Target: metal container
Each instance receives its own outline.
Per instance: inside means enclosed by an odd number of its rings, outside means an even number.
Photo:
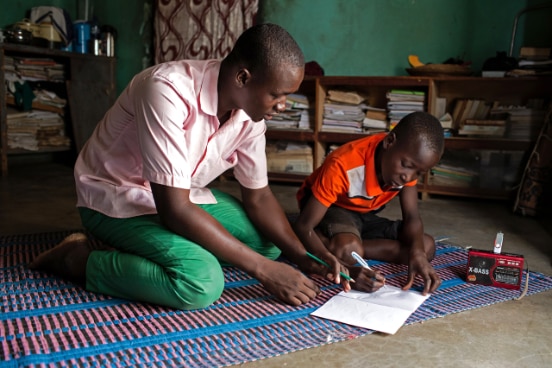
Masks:
[[[101,54],[110,57],[115,57],[115,40],[117,36],[117,31],[113,26],[107,25],[100,26],[101,36],[100,35],[101,40],[103,53]]]
[[[101,40],[97,38],[93,38],[95,39],[90,40],[91,44],[91,48],[94,55],[102,55],[102,49]]]
[[[114,35],[113,34],[109,32],[104,32],[106,33],[102,33],[102,42],[104,51],[103,55],[110,57],[114,57],[115,55]]]
[[[4,30],[5,42],[12,43],[30,45],[33,39],[32,31],[25,30],[17,27],[12,27],[14,28],[9,28]]]

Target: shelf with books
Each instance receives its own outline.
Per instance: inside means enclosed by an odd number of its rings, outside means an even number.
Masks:
[[[521,171],[520,167],[526,152],[522,150],[495,150],[485,149],[481,150],[473,149],[456,150],[446,149],[441,161],[427,174],[428,180],[424,181],[425,190],[440,194],[447,188],[456,195],[465,195],[464,192],[472,196],[488,197],[491,192],[493,198],[506,198],[517,186],[520,180]]]
[[[492,137],[487,138],[467,137],[449,137],[445,139],[445,147],[449,149],[464,149],[468,148],[475,149],[504,150],[528,150],[533,146],[534,142],[529,140],[500,138]]]
[[[266,133],[265,133],[267,140],[280,140],[299,141],[310,142],[314,140],[314,133],[312,130],[290,129],[267,129]]]
[[[357,77],[335,76],[319,77],[316,90],[315,139],[315,167],[320,166],[332,145],[340,144],[378,132],[387,131],[389,127],[389,116],[385,122],[387,128],[383,129],[372,126],[367,122],[368,116],[372,117],[382,112],[388,113],[388,93],[393,90],[414,91],[426,95],[429,91],[430,79],[423,77],[373,77],[363,76]],[[324,108],[328,104],[335,104],[331,95],[336,92],[349,93],[360,97],[356,102],[353,98],[350,103],[355,103],[363,112],[363,124],[361,129],[354,132],[347,128],[341,131],[334,126],[330,127],[326,125],[328,109]],[[427,103],[424,103],[423,110],[428,109]]]
[[[80,150],[102,116],[114,102],[116,97],[115,74],[116,58],[73,53],[39,47],[4,43],[0,43],[0,112],[0,173],[3,177],[8,174],[8,156],[13,155],[71,151],[71,159],[77,158],[75,153]],[[69,152],[63,154],[68,157]]]
[[[369,134],[367,133],[346,133],[334,132],[320,131],[317,135],[317,140],[321,143],[325,144],[332,143],[345,143],[354,140],[359,139]]]
[[[544,109],[552,96],[552,78],[532,77],[526,78],[437,77],[431,80],[429,105],[433,107],[431,111],[435,116],[437,105],[442,105],[444,110],[439,113],[450,113],[453,123],[452,131],[455,136],[445,139],[445,154],[439,164],[420,182],[419,187],[422,197],[433,194],[499,199],[512,199],[529,151],[533,147],[538,132],[544,121]],[[475,153],[478,159],[473,180],[464,181],[457,175],[442,170],[441,164],[446,161],[447,154],[467,155]],[[463,167],[470,160],[465,159]]]
[[[315,139],[314,127],[315,99],[315,94],[317,79],[313,77],[306,77],[297,92],[286,97],[286,111],[270,121],[266,121],[267,127],[266,135],[267,143],[267,154],[268,176],[270,181],[291,182],[301,183],[313,169],[313,147]]]
[[[490,106],[487,112],[491,117],[481,113],[466,120],[465,126],[486,124],[500,126],[499,119],[503,119],[505,127],[503,134],[491,135],[486,131],[458,136],[453,129],[454,134],[445,139],[446,151],[469,151],[478,150],[482,152],[482,157],[495,154],[508,156],[513,152],[524,157],[534,144],[534,134],[521,128],[527,119],[520,117],[527,113],[525,107],[543,105],[550,101],[552,94],[552,78],[492,78],[470,77],[415,77],[323,76],[309,80],[307,89],[315,107],[312,133],[294,130],[272,131],[267,132],[267,138],[272,139],[298,141],[310,144],[313,149],[313,169],[319,167],[330,150],[346,142],[361,138],[372,133],[366,129],[360,132],[351,132],[349,128],[339,131],[334,127],[324,126],[325,112],[325,104],[331,91],[345,98],[351,97],[354,103],[356,96],[364,97],[363,109],[371,108],[388,112],[388,92],[392,90],[418,91],[425,93],[424,109],[440,119],[447,113],[452,117],[456,103],[460,100],[478,100],[481,104],[481,112],[486,105]],[[499,167],[482,167],[490,173],[490,178],[479,178],[474,185],[466,186],[451,185],[446,179],[441,178],[434,180],[429,174],[419,180],[418,188],[423,198],[431,194],[501,199],[510,198],[512,188],[496,186],[492,180]],[[301,181],[305,176],[280,174],[269,176],[272,181]],[[521,162],[516,167],[507,169],[517,172],[525,163]],[[520,125],[512,130],[512,121]],[[514,118],[503,118],[505,112]],[[484,187],[490,182],[495,186],[490,188]],[[481,128],[467,127],[471,129],[489,130]]]

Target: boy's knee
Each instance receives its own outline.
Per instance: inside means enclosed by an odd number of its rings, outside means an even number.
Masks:
[[[354,265],[357,261],[350,255],[353,251],[362,255],[364,254],[362,245],[362,241],[356,234],[352,233],[340,233],[333,236],[329,241],[327,248],[330,252],[346,264]]]
[[[428,261],[432,261],[434,259],[436,252],[436,248],[435,241],[433,237],[427,234],[424,234],[424,247],[425,251]]]

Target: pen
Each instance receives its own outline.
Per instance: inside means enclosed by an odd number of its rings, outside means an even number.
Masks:
[[[368,265],[368,264],[357,252],[353,251],[351,254],[354,259],[364,268],[371,270],[373,269]]]
[[[353,251],[352,251],[351,255],[362,267],[367,269],[373,271],[373,270],[368,264],[357,252]],[[376,280],[375,276],[371,279]],[[383,282],[385,283],[385,279]],[[382,286],[385,287],[385,286],[386,285]]]
[[[331,267],[326,263],[326,262],[307,251],[307,253],[306,254],[311,258],[317,262],[329,268]],[[350,276],[342,272],[340,272],[340,275],[347,280],[351,282],[355,282]]]

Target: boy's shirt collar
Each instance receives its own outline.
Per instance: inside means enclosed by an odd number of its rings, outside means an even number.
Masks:
[[[366,184],[366,191],[369,197],[373,197],[378,196],[384,193],[395,192],[400,192],[400,190],[406,186],[416,185],[418,180],[414,180],[400,187],[396,188],[392,188],[384,191],[381,187],[379,183],[377,178],[376,165],[375,161],[376,157],[375,152],[378,146],[383,140],[388,133],[381,133],[381,137],[376,138],[370,142],[368,147],[366,151],[365,161],[366,171],[366,176],[365,180]]]
[[[385,137],[387,133],[381,133],[381,136],[371,141],[366,151],[365,162],[366,171],[365,172],[366,193],[371,197],[380,196],[383,192],[378,181],[377,176],[375,160],[376,157],[375,152],[377,148],[380,143]]]

